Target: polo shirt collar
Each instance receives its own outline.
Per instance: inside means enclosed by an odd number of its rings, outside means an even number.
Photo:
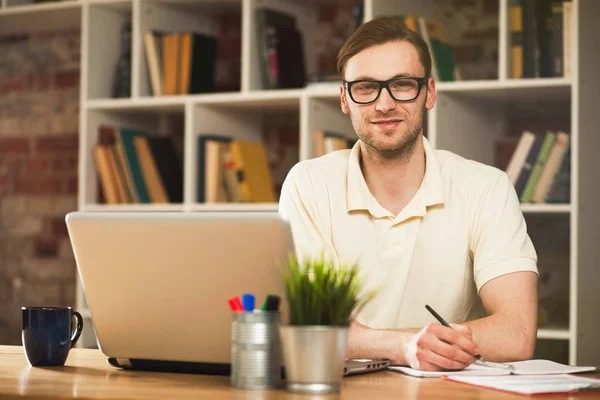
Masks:
[[[360,167],[360,159],[361,155],[360,140],[358,140],[351,150],[348,162],[347,185],[347,211],[368,210],[374,217],[379,218],[393,215],[387,210],[380,205],[371,193],[366,183]],[[411,203],[415,203],[417,210],[420,210],[419,214],[424,215],[426,207],[444,203],[445,199],[445,183],[441,173],[440,166],[434,151],[431,147],[427,139],[423,137],[426,160],[426,165],[424,178],[420,187]]]

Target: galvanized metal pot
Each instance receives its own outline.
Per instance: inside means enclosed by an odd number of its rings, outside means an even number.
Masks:
[[[280,336],[284,363],[286,374],[286,387],[289,391],[317,394],[340,392],[343,374],[348,333],[348,327],[327,326],[280,325]]]

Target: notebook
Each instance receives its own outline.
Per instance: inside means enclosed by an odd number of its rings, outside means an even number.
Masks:
[[[504,363],[514,367],[514,371],[510,371],[506,369],[494,368],[472,364],[463,370],[455,371],[425,371],[403,366],[389,366],[388,369],[394,371],[417,377],[430,377],[457,376],[475,376],[498,375],[537,375],[566,374],[595,371],[597,367],[589,366],[571,366],[558,363],[549,360],[536,359],[532,360]]]
[[[442,379],[497,390],[513,393],[528,395],[566,393],[575,392],[600,391],[600,380],[596,379],[576,376],[565,374],[554,374],[556,375],[504,376],[446,376]]]

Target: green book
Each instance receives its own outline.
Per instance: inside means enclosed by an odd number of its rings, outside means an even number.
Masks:
[[[520,199],[521,203],[527,203],[531,202],[534,193],[547,160],[556,141],[556,133],[552,132],[548,132],[546,135],[537,159]]]
[[[126,155],[128,165],[140,203],[151,203],[150,198],[145,183],[136,150],[135,151],[134,140],[135,136],[140,135],[146,135],[146,132],[125,127],[121,127],[118,132]]]

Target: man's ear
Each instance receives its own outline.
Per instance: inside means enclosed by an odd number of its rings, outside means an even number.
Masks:
[[[347,102],[347,100],[345,94],[345,90],[343,86],[344,85],[340,85],[340,95],[341,109],[344,114],[349,114],[349,108]]]
[[[426,101],[425,105],[428,110],[430,110],[433,108],[436,101],[436,94],[435,83],[433,78],[428,78],[427,87],[426,97]]]

